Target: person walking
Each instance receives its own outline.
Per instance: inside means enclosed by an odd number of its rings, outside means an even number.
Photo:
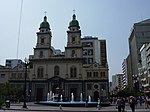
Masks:
[[[130,107],[132,111],[133,112],[135,112],[135,100],[133,96],[130,96],[129,101]]]
[[[99,111],[101,107],[101,101],[99,97],[98,99],[98,104],[97,107]]]
[[[143,100],[141,95],[139,98],[140,107],[141,105],[142,107]]]
[[[122,112],[125,112],[125,99],[123,98],[121,98],[121,106]]]
[[[149,97],[145,96],[144,101],[145,105],[145,109],[148,109],[149,107],[148,98]]]
[[[121,102],[121,97],[118,97],[117,102],[116,100],[117,109],[118,107],[118,112],[121,112],[121,107],[122,109]]]

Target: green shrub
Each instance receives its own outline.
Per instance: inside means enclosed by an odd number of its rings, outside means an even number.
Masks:
[[[4,100],[0,99],[0,109],[4,103]]]

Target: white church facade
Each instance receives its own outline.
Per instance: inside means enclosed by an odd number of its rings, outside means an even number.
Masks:
[[[106,40],[100,40],[96,37],[87,36],[87,37],[81,38],[81,32],[80,27],[75,14],[73,14],[72,19],[69,24],[67,32],[67,42],[64,53],[59,50],[57,50],[51,45],[52,37],[52,33],[46,15],[43,21],[40,25],[39,31],[37,33],[37,40],[33,55],[29,55],[29,61],[32,65],[29,70],[27,78],[27,92],[32,96],[32,100],[39,101],[46,100],[48,92],[52,91],[56,95],[63,95],[63,101],[68,100],[69,102],[73,92],[75,101],[79,101],[81,92],[83,95],[83,101],[90,95],[92,101],[97,101],[98,98],[104,98],[108,97],[108,93],[109,89],[108,87],[109,83],[109,70],[107,62]],[[16,78],[16,81],[10,80],[11,83],[22,83],[23,85],[23,80],[19,82]]]

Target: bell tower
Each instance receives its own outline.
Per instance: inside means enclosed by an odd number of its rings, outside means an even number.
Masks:
[[[53,52],[51,48],[51,40],[52,36],[50,26],[48,22],[47,23],[47,18],[45,14],[43,22],[40,24],[40,27],[38,32],[37,33],[37,39],[36,48],[34,48],[34,54],[35,58],[48,58],[52,56]]]
[[[66,52],[66,57],[71,58],[81,58],[82,56],[82,52],[81,37],[81,32],[80,28],[79,23],[76,19],[76,16],[77,15],[73,14],[72,19],[69,24],[67,34],[67,47],[65,48]]]

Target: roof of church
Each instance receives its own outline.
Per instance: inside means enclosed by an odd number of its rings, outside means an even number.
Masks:
[[[47,23],[47,18],[48,17],[44,16],[44,21],[40,24],[40,28],[38,29],[45,28],[50,30],[50,26],[48,22]]]
[[[72,27],[76,27],[80,28],[79,23],[76,19],[76,15],[74,13],[72,17],[73,18],[71,22],[70,20],[69,27],[68,28]]]

